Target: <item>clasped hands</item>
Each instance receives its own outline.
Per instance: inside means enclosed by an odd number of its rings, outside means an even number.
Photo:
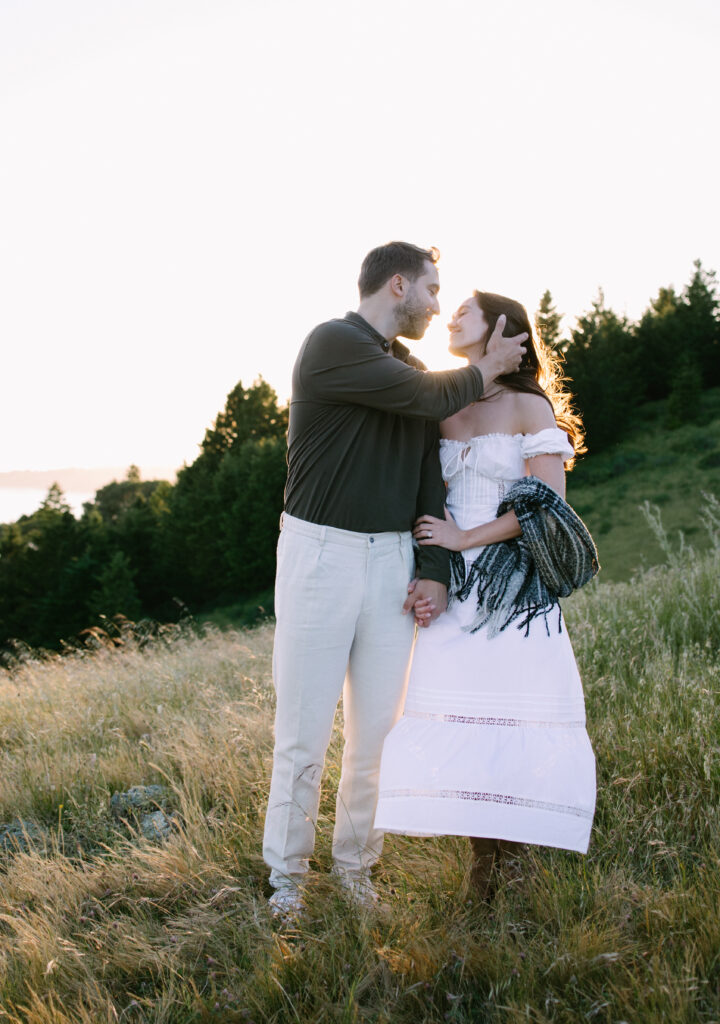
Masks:
[[[419,627],[425,628],[447,609],[447,587],[443,584],[434,580],[414,578],[408,585],[408,596],[403,605],[403,615],[412,612],[416,623]]]

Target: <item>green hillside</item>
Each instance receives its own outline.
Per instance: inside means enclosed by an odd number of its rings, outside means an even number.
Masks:
[[[673,429],[667,427],[667,402],[651,403],[636,409],[625,440],[602,453],[586,456],[568,477],[568,499],[587,524],[598,546],[604,582],[628,580],[637,568],[659,564],[664,556],[640,509],[646,500],[660,509],[663,526],[676,546],[679,541],[677,532],[682,531],[687,542],[699,551],[707,549],[710,541],[700,518],[704,491],[720,496],[720,389],[711,389],[701,395],[695,422]]]

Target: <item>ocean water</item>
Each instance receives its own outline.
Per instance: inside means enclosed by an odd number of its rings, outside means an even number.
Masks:
[[[16,521],[20,516],[31,514],[38,509],[47,496],[47,488],[24,488],[0,487],[0,523],[8,523]],[[64,496],[77,518],[82,514],[84,502],[93,500],[95,492],[79,492],[67,491]]]

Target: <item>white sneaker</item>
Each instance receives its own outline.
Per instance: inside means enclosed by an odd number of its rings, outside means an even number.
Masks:
[[[288,920],[299,917],[305,911],[305,905],[302,893],[299,887],[293,884],[289,884],[277,888],[267,902],[274,917],[280,917]]]
[[[369,869],[350,870],[334,866],[332,872],[337,878],[340,884],[352,901],[359,907],[365,909],[372,909],[378,906],[379,896],[373,885]]]

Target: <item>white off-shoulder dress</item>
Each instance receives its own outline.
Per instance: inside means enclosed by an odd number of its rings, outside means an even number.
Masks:
[[[513,623],[491,640],[484,629],[470,633],[477,606],[474,594],[463,602],[456,601],[428,628],[419,631],[413,655],[403,716],[389,733],[383,749],[375,826],[383,831],[420,835],[462,835],[496,838],[587,852],[595,804],[595,761],[586,728],[582,686],[564,621],[559,613],[538,617],[519,630]],[[511,485],[526,474],[524,460],[540,454],[561,454],[566,461],[574,454],[564,431],[551,427],[531,435],[486,434],[467,441],[441,440],[440,461],[448,487],[447,506],[460,527],[465,529],[493,520],[500,502]],[[480,551],[477,547],[463,552],[468,568]]]

